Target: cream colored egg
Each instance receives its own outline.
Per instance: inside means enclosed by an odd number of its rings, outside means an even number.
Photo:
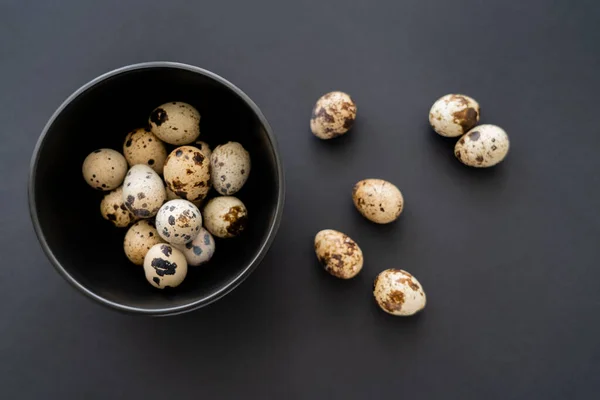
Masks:
[[[137,265],[143,265],[145,256],[152,246],[163,242],[154,225],[153,221],[149,220],[140,220],[131,226],[125,235],[124,244],[124,251],[128,259],[133,263]]]
[[[212,152],[209,145],[206,142],[202,141],[196,141],[194,144],[194,146],[198,148],[205,156],[207,158],[210,160]]]
[[[313,109],[310,124],[311,130],[313,134],[321,139],[331,139],[345,134],[353,125],[356,118],[357,110],[356,105],[349,95],[343,92],[335,91],[326,94],[319,98]]]
[[[191,241],[198,235],[202,225],[202,217],[198,208],[188,200],[176,199],[167,202],[161,207],[156,216],[156,227],[161,237],[166,241],[175,245],[182,245]]]
[[[223,196],[214,198],[208,201],[203,211],[204,224],[207,230],[215,236],[221,238],[229,238],[237,236],[245,229],[247,223],[248,215],[246,207],[238,198],[231,196]]]
[[[163,243],[152,246],[144,258],[144,269],[146,278],[150,284],[157,288],[162,289],[166,287],[176,287],[180,285],[186,277],[188,268],[186,259],[182,252],[169,244]]]
[[[126,136],[123,147],[123,153],[130,167],[137,164],[145,164],[151,167],[157,174],[162,174],[163,168],[167,155],[166,149],[164,143],[157,138],[151,131],[141,128],[139,128],[132,131]]]
[[[212,185],[219,194],[224,195],[233,195],[241,189],[247,180],[250,172],[251,163],[249,154],[240,143],[234,142],[229,142],[226,144],[217,146],[212,153],[211,159],[211,177]]]
[[[183,102],[170,102],[162,105],[153,110],[149,119],[149,123],[152,131],[158,138],[167,143],[174,145],[182,145],[192,143],[196,140],[200,133],[200,113],[192,106]]]
[[[166,199],[166,191],[162,180],[158,174],[150,167],[144,164],[137,164],[130,168],[126,175],[123,187],[123,197],[125,205],[132,213],[136,218],[149,218],[154,216],[158,211]]]
[[[183,199],[193,202],[197,202],[203,200],[210,189],[210,161],[198,148],[191,146],[183,146],[177,148],[170,153],[166,160],[163,172],[165,181],[168,188],[177,196]]]
[[[175,245],[184,255],[189,266],[198,266],[207,263],[213,257],[215,250],[215,241],[212,235],[205,228],[201,228],[196,238],[184,245]]]
[[[365,179],[355,184],[352,195],[354,204],[358,211],[366,218],[373,222],[380,224],[386,224],[395,221],[400,215],[404,207],[404,199],[402,194],[398,188],[393,184],[387,181],[379,179]]]
[[[432,107],[429,114],[429,121],[434,130],[440,135],[448,137],[456,137],[462,135],[477,124],[480,118],[480,107],[477,101],[468,96],[457,94],[449,94],[442,97],[435,102]]]
[[[338,231],[327,229],[317,233],[314,240],[315,253],[319,261],[323,266],[325,270],[335,277],[343,279],[350,279],[357,275],[361,270],[363,266],[363,254],[356,242],[346,235]]]
[[[109,191],[117,188],[122,184],[127,170],[127,162],[122,154],[114,150],[105,148],[96,150],[88,155],[84,161],[82,168],[83,175],[86,182],[92,187],[98,190],[105,191]]]
[[[117,227],[126,227],[135,221],[135,217],[131,213],[126,207],[123,200],[123,189],[122,186],[105,195],[101,202],[100,206],[101,214],[103,218],[113,223]]]
[[[389,269],[380,273],[375,280],[373,293],[376,300],[381,309],[390,314],[397,316],[410,316],[422,310],[426,304],[426,296],[421,285],[414,276],[404,270],[394,269]]]
[[[480,168],[493,166],[503,161],[508,153],[510,145],[507,133],[502,128],[490,124],[477,126],[462,137],[455,145],[455,155],[457,159],[466,165]]]

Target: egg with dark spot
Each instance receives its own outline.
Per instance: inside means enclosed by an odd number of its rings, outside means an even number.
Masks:
[[[194,107],[189,104],[182,102],[170,102],[162,105],[153,110],[149,118],[149,124],[152,131],[158,138],[167,143],[174,145],[182,145],[192,143],[196,140],[200,133],[200,114]]]
[[[123,153],[130,167],[137,164],[145,164],[151,167],[157,174],[162,174],[163,170],[163,166],[167,156],[167,152],[164,143],[160,140],[150,131],[143,128],[139,128],[130,132],[126,137],[123,146]]]
[[[126,227],[133,223],[136,219],[130,211],[126,207],[123,200],[123,189],[122,186],[105,195],[101,202],[100,207],[101,214],[103,218],[113,223],[117,227]]]
[[[313,109],[310,122],[310,127],[313,134],[321,139],[331,139],[343,135],[353,126],[357,113],[357,109],[356,105],[350,96],[344,92],[334,91],[324,95],[318,99]]]
[[[103,148],[92,152],[85,159],[83,163],[82,170],[83,176],[87,184],[95,189],[103,191],[108,191],[118,188],[123,182],[127,169],[127,162],[124,156],[115,150]]]
[[[435,132],[442,136],[451,137],[456,137],[464,134],[478,123],[480,116],[480,107],[477,101],[468,96],[460,94],[448,94],[437,100],[430,109],[429,117],[429,121]]]
[[[194,144],[194,146],[198,148],[204,155],[204,156],[210,160],[212,152],[209,145],[206,142],[202,141],[196,141]]]
[[[393,184],[387,181],[379,179],[365,179],[355,184],[352,194],[354,204],[357,210],[366,218],[373,222],[380,224],[386,224],[395,221],[400,215],[404,208],[404,199],[402,194],[398,188]]]
[[[136,218],[149,218],[155,215],[166,199],[166,191],[162,180],[158,174],[151,168],[147,165],[141,164],[137,164],[130,168],[126,175],[123,187],[123,198],[125,205]]]
[[[363,266],[363,254],[357,243],[349,237],[343,233],[335,230],[327,229],[317,233],[314,240],[314,247],[317,258],[327,272],[338,278],[345,279],[350,279],[357,275],[361,270]]]
[[[187,262],[183,253],[169,244],[165,243],[155,245],[148,250],[143,263],[145,275],[148,282],[153,286],[160,289],[167,287],[176,287],[180,285],[186,277],[188,269]]]
[[[235,197],[231,196],[216,197],[208,201],[203,210],[204,223],[207,230],[215,236],[221,238],[229,238],[237,236],[246,228],[248,213],[246,208],[242,201]]]
[[[156,216],[156,227],[159,234],[163,239],[172,244],[177,245],[182,245],[193,240],[197,236],[202,225],[202,216],[199,210],[195,205],[188,201],[179,199],[169,201],[162,205]]]
[[[509,139],[507,133],[501,128],[497,126],[488,124],[477,126],[467,133],[456,143],[454,151],[457,159],[465,165],[478,168],[492,167],[504,160],[508,153],[510,145]]]
[[[175,195],[183,199],[193,202],[203,201],[211,187],[211,178],[210,161],[198,148],[191,146],[183,146],[175,149],[168,155],[164,167],[163,173],[166,185]]]
[[[397,316],[410,316],[422,310],[426,304],[426,296],[422,286],[416,278],[406,271],[398,269],[389,269],[380,273],[375,280],[373,293],[376,301],[382,310],[389,314]]]
[[[158,234],[153,222],[150,220],[140,220],[131,226],[127,232],[124,239],[124,252],[128,259],[133,263],[137,265],[143,265],[145,256],[149,249],[156,244],[163,242],[162,238]]]
[[[215,251],[215,240],[208,230],[202,227],[198,231],[197,236],[191,241],[183,245],[176,245],[175,247],[182,251],[186,259],[189,266],[198,266],[207,263],[212,257]]]
[[[246,182],[250,173],[251,163],[249,154],[240,143],[234,142],[229,142],[226,144],[217,146],[212,153],[211,158],[211,175],[212,185],[219,194],[226,195],[230,195],[234,194],[240,190]]]

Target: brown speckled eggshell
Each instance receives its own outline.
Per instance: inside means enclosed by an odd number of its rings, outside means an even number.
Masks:
[[[172,151],[167,158],[163,172],[165,181],[168,188],[177,196],[183,199],[193,202],[203,201],[211,187],[210,176],[210,161],[198,148],[191,146],[182,146]]]
[[[124,239],[124,251],[128,259],[133,263],[137,265],[143,265],[145,256],[149,249],[156,244],[163,242],[156,229],[152,220],[140,220],[131,226],[127,232]]]
[[[181,199],[175,199],[167,202],[161,207],[156,216],[156,227],[161,237],[166,241],[175,245],[182,245],[191,241],[197,236],[202,225],[202,217],[198,208],[189,201]]]
[[[122,186],[105,195],[101,202],[100,206],[101,214],[103,218],[113,223],[117,227],[126,227],[135,221],[135,217],[131,213],[126,207],[123,200],[123,189]]]
[[[153,110],[149,118],[149,124],[153,133],[160,139],[165,142],[174,145],[182,145],[192,143],[197,139],[200,133],[200,114],[194,107],[189,104],[181,102],[170,102],[162,105]]]
[[[194,146],[198,148],[208,159],[210,159],[212,154],[212,151],[207,143],[203,141],[196,141],[194,144]]]
[[[404,207],[404,199],[402,194],[398,188],[393,184],[387,181],[379,179],[367,179],[358,182],[354,187],[352,195],[354,204],[358,211],[366,218],[373,222],[380,224],[386,224],[395,221],[400,215]]]
[[[459,161],[468,166],[479,168],[492,167],[504,160],[508,153],[510,145],[509,139],[507,133],[501,128],[497,126],[488,124],[484,124],[473,128],[458,141],[455,146],[455,156]]]
[[[356,105],[349,95],[343,92],[335,91],[326,94],[319,98],[313,109],[310,122],[310,127],[313,134],[321,139],[331,139],[345,134],[353,125],[356,118],[357,110]]]
[[[245,228],[247,223],[248,213],[246,208],[242,201],[235,197],[231,196],[223,196],[221,197],[216,197],[208,201],[203,211],[203,216],[205,227],[212,235],[221,238],[230,238],[239,235]]]
[[[164,143],[157,138],[151,131],[141,128],[132,131],[126,136],[123,147],[123,153],[130,167],[137,164],[145,164],[151,167],[157,174],[162,174],[165,160],[167,156],[167,152]]]
[[[187,275],[188,267],[185,257],[181,251],[169,244],[161,243],[153,246],[147,253],[144,259],[144,270],[147,281],[153,286],[159,289],[163,289],[166,287],[176,287],[180,285]]]
[[[477,101],[468,96],[459,94],[448,94],[437,100],[430,109],[429,117],[429,121],[432,127],[439,135],[449,137],[456,137],[462,135],[477,124],[480,118],[480,107]]]
[[[89,154],[84,161],[82,168],[83,175],[86,182],[92,187],[98,190],[105,191],[109,191],[117,188],[122,184],[127,170],[127,162],[122,154],[114,150],[105,148],[96,150]]]
[[[211,177],[212,185],[219,194],[224,195],[233,195],[241,189],[247,180],[250,172],[251,164],[249,153],[244,149],[242,145],[236,142],[229,142],[226,144],[217,146],[212,153],[211,160]]]
[[[158,211],[166,199],[166,191],[162,180],[158,174],[151,168],[144,164],[137,164],[130,168],[126,175],[123,187],[123,197],[125,205],[132,213],[136,218],[149,218],[155,216]]]
[[[414,276],[404,270],[394,269],[389,269],[380,273],[375,280],[373,293],[376,301],[382,310],[389,314],[397,316],[410,316],[422,310],[426,304],[426,296],[421,285]]]
[[[317,258],[327,272],[338,278],[345,279],[350,279],[357,275],[361,270],[363,266],[363,254],[356,242],[346,235],[338,231],[327,229],[317,233],[314,240],[314,247]]]

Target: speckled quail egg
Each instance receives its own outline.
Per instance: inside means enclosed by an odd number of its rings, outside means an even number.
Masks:
[[[210,161],[198,148],[191,146],[182,146],[172,151],[165,162],[163,174],[167,187],[176,195],[183,199],[194,202],[203,200],[210,189]]]
[[[350,279],[357,275],[361,270],[363,266],[363,254],[356,242],[346,235],[336,230],[327,229],[317,233],[314,240],[315,253],[319,261],[323,266],[325,270],[335,277],[343,279]]]
[[[175,245],[181,245],[189,242],[197,236],[202,226],[202,217],[200,211],[195,205],[188,201],[180,199],[168,201],[161,207],[156,216],[156,227],[161,237],[168,242]]]
[[[189,266],[198,266],[207,263],[213,256],[215,249],[215,241],[209,231],[201,227],[196,238],[184,245],[175,245],[175,247],[183,253]]]
[[[87,156],[84,161],[82,170],[85,181],[93,188],[104,191],[109,191],[115,189],[121,185],[127,171],[127,162],[123,156],[115,150],[103,148],[94,151]]]
[[[100,204],[101,215],[107,220],[112,222],[117,227],[128,227],[136,219],[126,207],[123,200],[123,189],[122,186],[105,195]]]
[[[373,222],[380,224],[386,224],[395,221],[400,215],[403,210],[404,204],[403,196],[399,189],[393,184],[387,181],[379,179],[367,179],[357,182],[353,189],[352,196],[354,204],[358,211],[366,218]]]
[[[139,220],[129,228],[124,239],[124,251],[128,259],[136,265],[143,265],[146,254],[153,245],[164,242],[158,234],[153,221],[149,220]]]
[[[162,289],[166,287],[176,287],[180,285],[186,277],[188,268],[186,259],[182,252],[178,250],[169,244],[162,243],[154,245],[146,254],[143,264],[146,278],[150,284],[157,288]]]
[[[471,97],[459,94],[449,94],[442,97],[435,102],[432,107],[429,114],[429,121],[434,130],[440,135],[448,137],[456,137],[462,135],[478,123],[480,116],[480,105]]]
[[[209,145],[206,142],[202,141],[196,141],[194,144],[194,146],[198,148],[205,156],[207,158],[210,160],[212,152]]]
[[[387,269],[379,274],[374,283],[374,289],[373,293],[376,300],[381,309],[390,314],[398,316],[410,316],[422,310],[426,304],[426,296],[422,287],[415,277],[403,270],[397,269]]]
[[[166,199],[166,191],[162,180],[158,174],[150,167],[144,164],[137,164],[130,168],[126,175],[123,187],[123,198],[126,206],[136,218],[149,218],[154,216],[158,211]]]
[[[331,139],[343,135],[352,127],[356,117],[357,109],[356,105],[349,95],[343,92],[337,91],[333,91],[322,96],[316,103],[313,109],[310,122],[311,130],[313,134],[321,139]]]
[[[478,126],[474,128],[462,137],[455,145],[455,157],[464,164],[473,167],[491,167],[501,162],[506,156],[509,150],[509,139],[507,133],[501,128],[497,126],[488,124]]]
[[[200,113],[192,106],[183,102],[170,102],[162,105],[153,110],[149,119],[149,123],[152,131],[158,138],[167,143],[174,145],[180,145],[192,143],[196,140],[200,133]]]
[[[204,223],[207,230],[215,236],[221,238],[230,238],[239,235],[246,227],[248,215],[246,207],[238,198],[231,196],[224,196],[214,198],[208,201],[203,211]]]
[[[163,166],[167,156],[166,149],[164,143],[157,138],[151,131],[143,128],[132,130],[126,137],[123,147],[123,153],[129,165],[132,166],[138,164],[145,164],[151,167],[157,174],[162,174]]]
[[[217,146],[212,153],[211,159],[211,175],[212,185],[219,194],[226,195],[232,195],[239,191],[243,186],[247,180],[250,172],[251,164],[249,153],[244,149],[242,145],[236,142],[229,142],[226,144]]]

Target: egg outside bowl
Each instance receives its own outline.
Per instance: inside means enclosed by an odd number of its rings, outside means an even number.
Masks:
[[[72,285],[82,293],[104,305],[120,311],[155,316],[175,315],[203,307],[221,298],[243,282],[260,263],[274,240],[282,215],[285,193],[283,169],[275,138],[266,119],[254,102],[236,86],[215,74],[197,67],[171,62],[150,62],[123,67],[100,76],[76,91],[57,109],[44,128],[33,153],[29,181],[29,199],[30,213],[37,236],[44,251],[58,272]],[[92,150],[109,147],[121,152],[125,136],[130,131],[145,124],[151,111],[159,105],[169,101],[182,101],[194,105],[201,113],[201,134],[199,138],[213,146],[230,141],[238,141],[251,153],[252,168],[248,181],[237,195],[248,208],[249,222],[246,230],[237,238],[218,241],[213,259],[206,266],[190,267],[185,281],[176,289],[156,290],[145,280],[143,268],[129,262],[123,251],[123,240],[127,229],[116,228],[101,217],[99,208],[103,193],[94,190],[84,182],[81,171],[83,160]]]

